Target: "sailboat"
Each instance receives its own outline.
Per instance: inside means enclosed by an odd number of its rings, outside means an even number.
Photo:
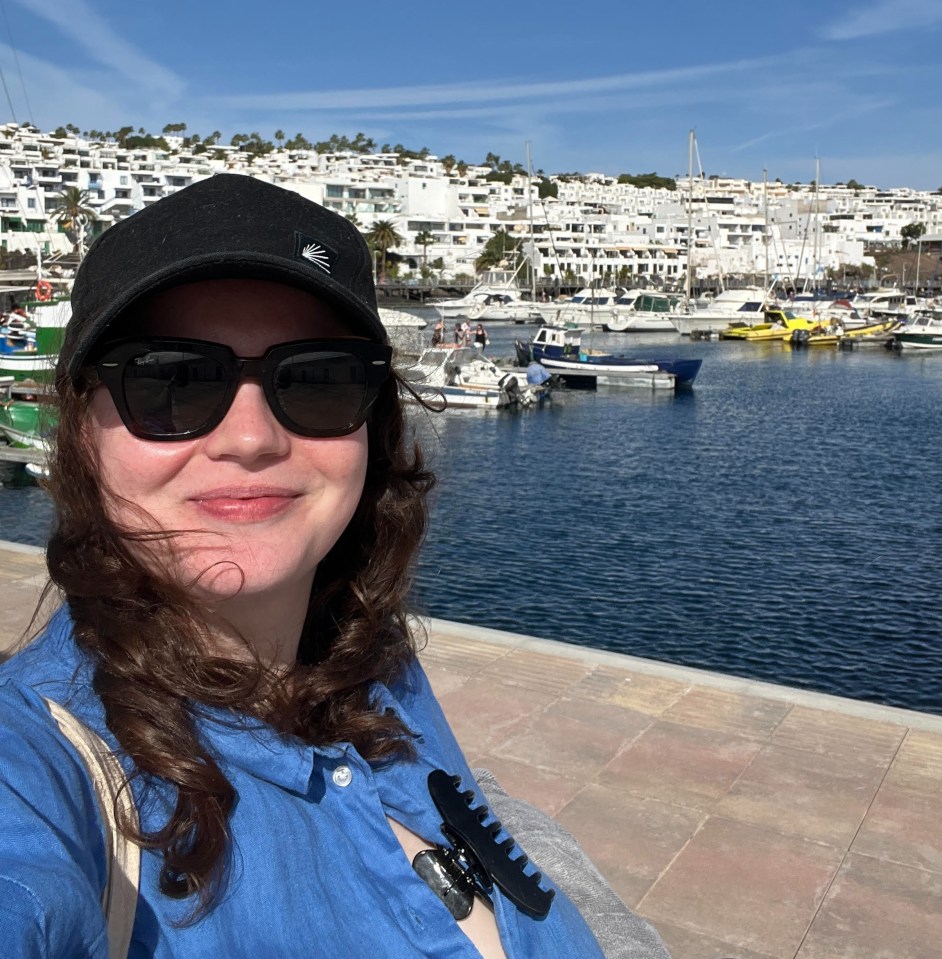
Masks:
[[[669,313],[669,318],[675,329],[683,335],[721,332],[731,325],[753,325],[764,322],[764,309],[767,298],[766,289],[752,286],[725,290],[722,271],[720,275],[720,293],[703,308],[697,308],[692,299],[693,260],[694,244],[692,216],[694,178],[693,173],[694,155],[696,147],[695,131],[691,129],[689,136],[688,191],[687,206],[687,265],[685,277],[685,298],[683,311]]]

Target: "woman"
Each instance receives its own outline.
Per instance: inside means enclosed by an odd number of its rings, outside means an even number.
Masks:
[[[342,218],[288,191],[243,176],[220,175],[181,191],[110,228],[91,248],[79,272],[56,378],[61,410],[49,485],[57,513],[46,559],[64,603],[41,634],[0,669],[0,954],[21,957],[108,956],[102,897],[109,865],[108,836],[86,763],[59,731],[47,701],[59,703],[117,752],[140,822],[122,813],[121,830],[143,850],[129,955],[136,957],[259,956],[598,956],[598,946],[569,900],[558,894],[542,919],[494,885],[459,921],[448,908],[449,889],[422,878],[412,864],[421,853],[470,864],[445,838],[429,775],[440,769],[472,788],[472,777],[416,659],[405,616],[411,563],[424,532],[431,475],[408,437],[386,335],[376,311],[369,252],[356,230]]]

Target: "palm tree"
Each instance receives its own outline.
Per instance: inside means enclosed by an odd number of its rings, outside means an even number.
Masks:
[[[97,221],[97,213],[89,204],[90,195],[87,190],[83,190],[78,187],[66,187],[53,198],[52,210],[56,213],[55,220],[58,225],[70,235],[73,231],[78,234],[75,244],[80,260],[84,254],[84,238],[85,228],[89,222]]]
[[[486,243],[481,253],[475,261],[476,270],[480,272],[491,267],[499,266],[507,260],[515,267],[519,266],[522,255],[519,250],[519,245],[511,235],[503,228],[498,228]]]
[[[381,257],[380,282],[384,281],[386,277],[386,259],[388,250],[402,244],[404,238],[398,233],[392,220],[377,220],[366,237],[369,244],[376,250],[380,251]]]
[[[415,238],[415,243],[423,248],[423,261],[422,274],[424,278],[428,273],[427,259],[428,261],[427,247],[435,241],[435,236],[429,231],[423,230],[418,232]]]

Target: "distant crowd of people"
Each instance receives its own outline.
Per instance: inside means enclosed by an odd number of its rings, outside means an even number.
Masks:
[[[466,318],[455,322],[453,333],[453,343],[454,347],[465,346],[473,345],[483,351],[490,341],[483,324],[477,323],[474,331]],[[444,319],[440,318],[433,328],[431,344],[433,347],[445,345],[446,327]]]

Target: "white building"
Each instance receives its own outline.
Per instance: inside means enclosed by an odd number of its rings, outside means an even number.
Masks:
[[[122,218],[195,181],[225,171],[255,175],[291,188],[351,219],[366,233],[379,221],[391,221],[404,240],[394,251],[404,257],[403,271],[418,276],[423,266],[441,261],[441,276],[473,275],[475,261],[495,230],[506,230],[529,255],[538,277],[549,283],[644,283],[681,288],[687,269],[688,232],[692,231],[692,274],[700,281],[768,274],[796,284],[842,267],[871,263],[865,249],[899,246],[901,229],[921,221],[930,233],[942,233],[942,195],[920,191],[766,183],[724,178],[677,178],[675,190],[639,188],[602,174],[550,177],[558,195],[540,200],[538,182],[516,174],[507,182],[489,176],[487,167],[446,168],[437,156],[405,157],[394,154],[327,153],[279,149],[258,158],[233,146],[209,146],[196,153],[179,138],[167,138],[168,149],[126,149],[114,143],[48,135],[30,126],[0,125],[0,246],[7,251],[36,252],[47,262],[73,250],[76,236],[66,234],[56,221],[55,204],[62,191],[73,186],[86,193],[95,216],[86,228],[91,237]]]

